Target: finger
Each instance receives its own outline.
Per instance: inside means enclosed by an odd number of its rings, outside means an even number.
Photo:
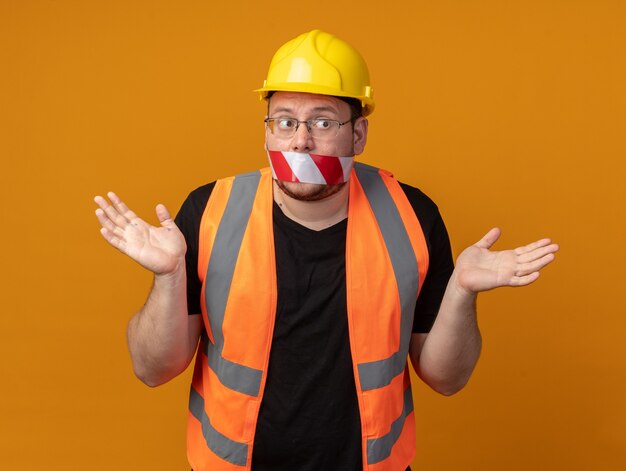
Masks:
[[[103,228],[105,228],[110,231],[114,231],[117,226],[110,220],[104,211],[100,208],[98,208],[95,212],[97,218]]]
[[[118,220],[119,213],[116,208],[112,205],[103,197],[98,195],[99,196],[94,197],[94,201],[105,213],[111,220],[115,222],[117,218]],[[114,195],[113,193],[109,192],[108,195]]]
[[[522,276],[516,276],[511,279],[510,286],[515,287],[525,286],[530,284],[537,280],[540,276],[540,272],[536,271],[535,272]]]
[[[558,251],[559,247],[557,244],[551,244],[546,246],[537,248],[529,252],[518,255],[518,263],[527,263],[543,257],[548,254],[554,253]]]
[[[128,225],[129,221],[122,215],[110,204],[104,211],[109,219],[117,226],[121,228],[125,228]]]
[[[547,238],[544,238],[531,243],[525,246],[519,247],[513,251],[518,255],[520,255],[531,251],[548,245],[551,243],[551,239]]]
[[[106,195],[109,197],[119,213],[123,215],[126,219],[130,221],[137,218],[136,214],[128,208],[128,207],[121,199],[120,197],[113,192],[110,192]]]
[[[94,197],[94,201],[101,209],[105,210],[109,205],[109,204],[106,199],[99,195],[98,195]]]
[[[115,233],[104,227],[99,230],[101,234],[108,243],[125,254],[126,244],[124,240],[116,236]]]
[[[128,224],[128,220],[119,212],[115,206],[108,203],[106,199],[100,196],[97,196],[93,199],[104,212],[109,219],[116,225],[123,228]],[[113,204],[115,200],[120,201],[118,197],[112,192],[107,193]]]
[[[481,240],[480,240],[474,245],[480,248],[488,249],[499,239],[501,232],[498,227],[493,228],[484,235]]]
[[[107,191],[107,195],[113,204],[118,204],[121,202],[121,198],[114,192],[113,191],[109,191],[108,193]]]
[[[555,257],[554,253],[550,253],[545,255],[541,258],[528,263],[523,264],[519,266],[514,275],[520,276],[524,276],[534,272],[537,272],[553,261]]]

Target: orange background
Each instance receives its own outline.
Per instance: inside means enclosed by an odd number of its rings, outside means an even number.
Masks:
[[[190,190],[211,180],[266,165],[262,144],[264,107],[249,90],[260,86],[273,51],[286,40],[317,26],[354,43],[369,63],[377,102],[364,161],[393,170],[401,180],[420,187],[440,205],[457,254],[495,224],[504,230],[497,247],[510,248],[547,235],[563,246],[557,260],[533,287],[482,294],[478,302],[485,350],[468,388],[452,398],[443,398],[420,384],[414,389],[419,443],[415,470],[626,470],[624,255],[624,183],[626,151],[626,4],[618,0],[509,1],[293,2],[36,1],[2,0],[0,4],[0,131],[2,227],[2,314],[0,318],[0,468],[27,470],[186,470],[184,436],[189,373],[153,391],[133,377],[125,343],[125,323],[144,301],[152,277],[106,244],[99,236],[92,195],[114,189],[141,215],[154,222],[153,205],[163,201],[174,213]]]

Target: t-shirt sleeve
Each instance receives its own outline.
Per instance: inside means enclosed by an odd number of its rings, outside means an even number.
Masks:
[[[175,219],[175,223],[184,235],[187,245],[187,249],[185,257],[186,263],[187,289],[187,298],[188,314],[197,314],[201,313],[201,309],[200,305],[202,285],[198,275],[198,253],[200,222],[210,195],[216,182],[212,182],[197,189],[191,192],[183,203]]]
[[[435,321],[448,282],[454,268],[450,240],[443,220],[435,203],[418,189],[402,183],[400,183],[419,220],[425,237],[429,253],[429,268],[416,304],[413,327],[413,333],[428,333]]]

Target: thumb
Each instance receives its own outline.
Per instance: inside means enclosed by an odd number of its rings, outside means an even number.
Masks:
[[[493,228],[484,235],[481,240],[480,240],[474,245],[483,249],[488,249],[500,238],[501,232],[498,227]]]
[[[167,208],[162,204],[158,204],[156,207],[156,214],[158,218],[158,219],[162,226],[166,227],[172,224],[173,224],[170,214]]]

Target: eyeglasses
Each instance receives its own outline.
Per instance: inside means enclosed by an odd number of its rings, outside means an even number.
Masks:
[[[285,139],[293,137],[301,124],[305,124],[310,135],[315,139],[327,139],[337,137],[340,127],[352,121],[339,122],[339,121],[322,118],[317,118],[304,121],[300,121],[294,118],[266,118],[264,122],[274,136]]]

